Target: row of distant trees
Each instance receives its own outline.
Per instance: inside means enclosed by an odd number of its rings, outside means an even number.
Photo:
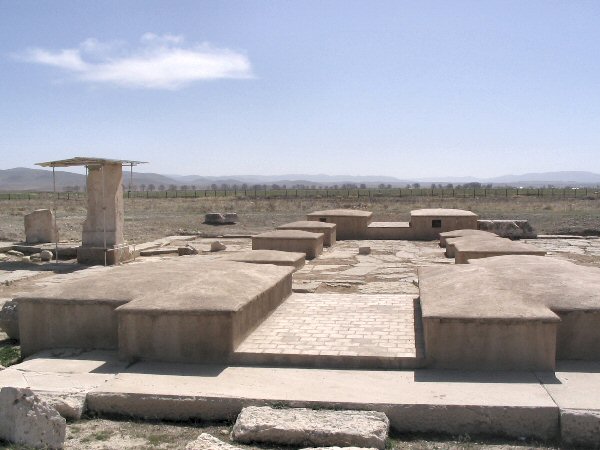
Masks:
[[[217,190],[257,190],[308,189],[312,190],[335,189],[390,189],[394,187],[390,184],[380,183],[376,188],[372,186],[368,186],[364,183],[358,184],[350,183],[327,185],[307,184],[295,184],[290,186],[274,183],[270,185],[264,184],[257,184],[251,185],[245,184],[229,184],[223,183],[219,185],[214,183],[209,186],[186,185],[164,184],[149,184],[132,185],[130,190],[143,192],[150,191],[193,191],[206,189]],[[493,189],[492,183],[484,184],[477,182],[464,183],[466,184],[440,183],[433,183],[423,186],[423,188],[436,189]],[[78,185],[64,186],[63,191],[68,192],[75,192],[84,191],[85,189]],[[418,189],[422,188],[421,183],[405,184],[405,189]],[[553,184],[535,188],[556,188]],[[572,189],[570,185],[559,188],[568,189]],[[125,191],[129,189],[129,186],[123,185]]]

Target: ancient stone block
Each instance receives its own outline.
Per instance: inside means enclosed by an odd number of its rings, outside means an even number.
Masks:
[[[384,413],[372,411],[352,411],[314,410],[302,408],[277,409],[269,407],[248,407],[243,409],[237,419],[232,432],[233,440],[244,443],[255,442],[284,445],[343,446],[373,447],[379,449],[384,449],[389,429],[389,421]]]
[[[300,252],[305,253],[307,259],[311,259],[315,258],[323,252],[323,233],[314,233],[298,230],[275,230],[277,231],[262,233],[252,237],[252,250],[274,250],[296,252]]]
[[[596,448],[600,447],[600,411],[593,410],[561,409],[560,417],[561,429],[561,439],[564,444],[578,446],[588,448]]]
[[[48,209],[40,209],[26,215],[24,219],[25,225],[26,242],[31,244],[42,243],[55,242],[57,238],[57,230],[55,226],[55,222],[54,213]]]
[[[17,340],[19,339],[19,332],[18,315],[17,304],[14,300],[9,300],[4,303],[0,312],[0,328],[7,334],[9,338]]]
[[[40,400],[29,388],[4,387],[0,392],[0,439],[36,448],[46,448],[57,449],[63,447],[66,431],[66,421],[56,410]]]

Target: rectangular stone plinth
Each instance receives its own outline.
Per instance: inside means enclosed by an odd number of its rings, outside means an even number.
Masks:
[[[453,243],[455,259],[455,264],[467,264],[469,260],[496,256],[511,255],[524,255],[543,256],[547,253],[536,246],[513,241],[504,238],[480,239],[457,238]]]
[[[599,356],[598,343],[600,339],[600,269],[577,265],[564,260],[521,255],[477,259],[466,265],[451,265],[444,267],[423,267],[419,269],[419,287],[424,329],[425,351],[435,367],[472,367],[506,369],[527,369],[552,370],[555,358],[596,360]]]
[[[108,248],[96,247],[87,247],[81,246],[77,248],[77,262],[81,264],[92,265],[116,265],[131,260],[133,256],[128,245]]]
[[[334,245],[336,241],[336,224],[316,221],[298,221],[278,226],[276,230],[298,230],[316,233],[323,233],[324,235],[323,245],[327,247]]]
[[[54,212],[48,209],[40,209],[32,212],[32,213],[25,215],[24,220],[26,243],[31,244],[56,242],[58,237],[58,233],[55,222]]]
[[[324,237],[323,233],[314,233],[297,230],[278,230],[276,231],[263,233],[252,237],[252,250],[274,250],[305,253],[307,259],[311,259],[315,258],[323,252],[323,241]]]
[[[84,277],[63,282],[17,300],[19,304],[19,325],[24,356],[41,349],[64,348],[119,348],[122,357],[129,359],[147,359],[164,361],[203,362],[209,360],[226,360],[243,338],[267,317],[291,292],[293,267],[261,266],[228,261],[212,261],[203,263],[192,257],[131,264],[108,268],[89,269],[95,271]]]
[[[449,258],[456,258],[456,243],[463,243],[463,247],[467,241],[473,242],[473,245],[481,245],[482,242],[489,240],[499,240],[507,245],[510,245],[510,241],[506,239],[501,238],[493,234],[488,233],[481,235],[468,235],[460,237],[453,237],[445,239],[445,256]],[[441,243],[441,237],[440,240]]]
[[[263,266],[225,261],[214,261],[201,265],[202,270],[195,273],[193,282],[181,284],[173,291],[150,292],[117,309],[119,324],[119,356],[127,360],[141,359],[159,361],[192,362],[225,361],[246,336],[268,316],[291,292],[293,267]]]
[[[459,229],[461,230],[456,230],[445,232],[440,233],[439,238],[440,240],[439,245],[443,248],[447,246],[447,240],[449,239],[474,236],[481,237],[497,237],[497,235],[493,233],[486,231],[471,229]]]
[[[471,211],[439,208],[440,209],[424,209],[411,211],[411,216],[410,225],[413,231],[414,240],[434,240],[439,238],[440,233],[460,229],[477,229],[477,222],[478,216]]]
[[[307,215],[307,220],[312,221],[317,221],[325,223],[336,223],[336,237],[340,240],[352,240],[365,239],[367,228],[372,219],[373,212],[367,211],[344,209],[338,210],[328,210],[312,212]]]

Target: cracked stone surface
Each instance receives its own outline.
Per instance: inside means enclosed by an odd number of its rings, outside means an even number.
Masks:
[[[372,447],[384,450],[389,428],[389,421],[384,413],[372,411],[352,411],[314,410],[303,408],[293,408],[277,409],[269,407],[245,407],[239,415],[233,428],[232,437],[235,441],[244,443],[255,442],[288,445],[343,446]]]

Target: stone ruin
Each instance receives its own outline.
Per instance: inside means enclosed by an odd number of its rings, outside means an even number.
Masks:
[[[24,220],[26,243],[28,244],[49,243],[58,241],[58,231],[56,225],[54,212],[48,209],[40,209],[32,212],[32,213],[25,215]]]
[[[318,211],[307,215],[307,221],[285,224],[274,231],[253,236],[251,252],[229,252],[202,263],[192,253],[185,257],[112,268],[16,298],[22,354],[30,357],[41,351],[63,348],[101,349],[116,352],[123,361],[145,361],[173,363],[259,365],[347,368],[400,369],[416,368],[465,370],[554,371],[559,360],[600,361],[600,269],[582,266],[544,256],[545,252],[533,245],[517,242],[480,229],[481,220],[471,211],[431,209],[412,211],[410,222],[372,222],[372,212],[351,210]],[[418,295],[409,309],[419,352],[394,359],[380,356],[328,355],[318,351],[311,356],[239,350],[251,335],[287,303],[312,295],[305,304],[316,305],[321,294],[292,294],[292,275],[308,259],[320,257],[326,241],[333,248],[338,240],[361,240],[368,239],[438,240],[455,263],[418,268]],[[99,245],[97,221],[89,220],[84,228],[84,244]],[[103,248],[119,245],[117,224],[108,230],[115,235]],[[357,309],[361,299],[355,294],[342,294],[350,300],[349,309]],[[111,203],[118,212],[118,200],[110,194]],[[97,218],[97,197],[90,208]],[[360,251],[360,258],[370,258],[368,251]],[[119,169],[110,167],[116,180]]]

